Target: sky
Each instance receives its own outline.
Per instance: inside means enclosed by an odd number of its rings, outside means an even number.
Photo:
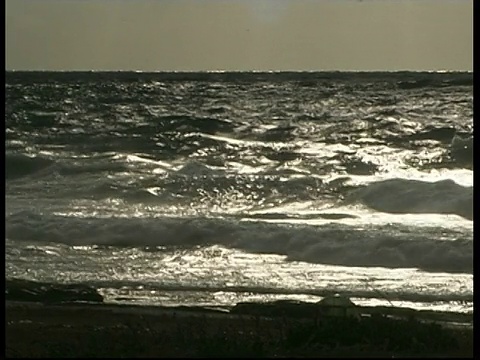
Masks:
[[[302,71],[371,71],[426,70],[473,71],[473,0],[6,0],[6,70],[121,70],[160,71],[208,71],[212,70],[239,71],[297,70]]]

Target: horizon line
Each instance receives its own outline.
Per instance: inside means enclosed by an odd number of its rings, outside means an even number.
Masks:
[[[430,73],[473,73],[473,70],[425,70],[413,69],[391,70],[292,70],[215,70],[114,70],[82,69],[62,70],[40,69],[6,69],[5,72],[39,72],[62,73],[111,73],[160,73],[214,73],[218,74],[239,73],[320,73],[324,72],[335,73],[377,73],[381,72],[386,73],[415,72]]]

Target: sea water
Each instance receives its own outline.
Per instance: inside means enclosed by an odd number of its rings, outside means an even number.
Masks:
[[[473,312],[473,73],[427,73],[405,72],[381,73],[189,73],[7,72],[5,89],[6,173],[6,278],[39,281],[54,284],[86,284],[96,287],[108,302],[154,305],[198,305],[228,307],[242,301],[289,299],[317,301],[329,293],[347,294],[356,304],[406,306],[410,308]]]

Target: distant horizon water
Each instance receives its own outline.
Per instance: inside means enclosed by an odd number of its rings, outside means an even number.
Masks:
[[[273,69],[269,70],[223,70],[219,69],[215,70],[140,70],[110,69],[72,69],[66,70],[54,69],[5,69],[6,72],[53,72],[70,72],[75,73],[96,72],[115,73],[119,72],[132,73],[473,73],[473,70],[457,70],[439,69],[437,70],[419,69],[373,70],[303,70],[299,69],[281,70],[277,70]]]

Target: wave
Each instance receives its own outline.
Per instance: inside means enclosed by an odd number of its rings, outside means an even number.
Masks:
[[[323,226],[286,225],[246,221],[234,221],[225,219],[201,218],[80,218],[39,214],[27,211],[10,214],[6,219],[6,237],[11,240],[64,243],[70,245],[85,245],[139,247],[153,251],[162,246],[178,246],[183,247],[221,245],[255,253],[273,253],[287,256],[289,260],[304,261],[314,263],[350,266],[376,266],[392,268],[418,268],[431,271],[472,273],[473,269],[473,242],[471,233],[463,233],[443,228],[413,228],[399,225],[354,227],[341,224],[331,224]]]
[[[6,180],[12,180],[33,175],[36,177],[52,175],[52,173],[63,176],[73,176],[87,173],[100,174],[104,172],[119,172],[128,170],[128,166],[124,164],[109,161],[81,162],[72,160],[68,162],[61,162],[38,155],[32,156],[18,154],[6,154],[5,158]]]
[[[5,165],[6,179],[15,179],[33,174],[42,170],[54,164],[54,161],[44,157],[39,156],[33,157],[21,154],[6,154],[5,159]]]
[[[171,115],[167,116],[155,117],[155,122],[158,127],[162,129],[162,132],[170,131],[179,132],[185,132],[189,133],[193,131],[196,131],[207,134],[214,134],[218,132],[230,132],[233,130],[234,126],[231,121],[212,118],[204,118],[192,116],[178,115]]]
[[[362,188],[353,191],[348,197],[348,201],[353,202],[359,202],[375,210],[390,213],[421,213],[454,214],[458,215],[473,221],[473,187],[466,187],[458,184],[451,180],[445,180],[433,182],[395,178],[377,182],[371,183]]]
[[[419,79],[412,80],[406,81],[401,81],[397,82],[397,88],[405,90],[415,89],[430,88],[440,87],[461,86],[467,86],[471,87],[473,84],[472,78],[468,76],[448,79],[443,80],[437,79],[431,76],[427,77],[426,76]]]

